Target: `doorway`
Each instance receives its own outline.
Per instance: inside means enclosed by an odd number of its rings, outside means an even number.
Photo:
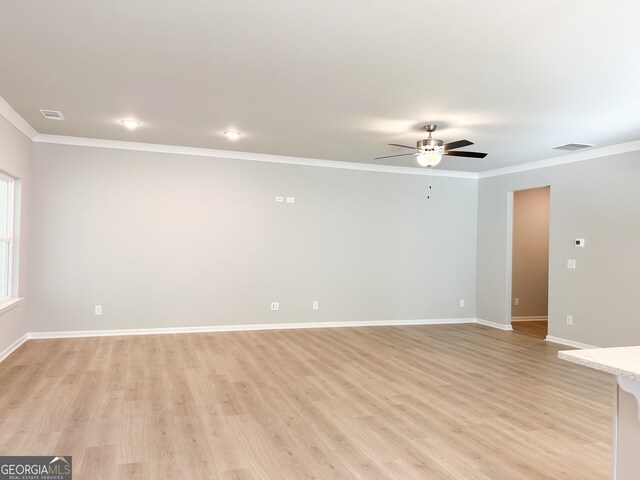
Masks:
[[[511,322],[513,330],[520,333],[545,339],[548,332],[548,297],[549,251],[550,193],[550,186],[513,192],[513,218],[512,257],[511,314]]]

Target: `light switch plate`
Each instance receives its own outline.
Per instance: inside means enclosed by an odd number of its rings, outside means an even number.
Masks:
[[[567,268],[570,269],[576,269],[576,260],[574,259],[568,259],[567,262]]]

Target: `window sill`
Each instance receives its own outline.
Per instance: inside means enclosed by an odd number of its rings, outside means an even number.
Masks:
[[[24,298],[17,297],[14,297],[6,299],[0,301],[0,314],[1,314],[7,311],[16,307],[23,299]]]

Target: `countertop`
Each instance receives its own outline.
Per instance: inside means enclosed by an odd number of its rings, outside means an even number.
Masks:
[[[640,346],[632,346],[628,347],[600,348],[578,350],[558,351],[559,358],[571,362],[615,375],[620,375],[640,382]]]

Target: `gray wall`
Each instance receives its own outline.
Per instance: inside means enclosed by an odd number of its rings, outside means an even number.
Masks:
[[[514,192],[513,207],[512,303],[512,317],[547,316],[548,302],[548,280],[550,195],[549,188],[530,189]],[[517,297],[519,304],[514,303]]]
[[[28,218],[29,176],[31,141],[0,116],[0,169],[14,177],[19,178],[20,190],[20,216],[16,239],[19,250],[19,259],[17,273],[14,268],[14,274],[18,274],[18,296],[27,297],[26,282],[28,226]],[[27,298],[15,307],[0,313],[0,353],[28,331],[27,310]]]
[[[592,345],[605,346],[640,344],[640,319],[637,299],[640,282],[640,250],[637,245],[640,234],[640,152],[624,154],[508,175],[487,178],[479,180],[477,280],[477,317],[487,320],[507,324],[508,299],[506,295],[507,237],[507,191],[551,185],[549,299],[549,335]],[[567,270],[565,261],[570,258],[577,259],[577,270]],[[575,238],[586,238],[586,248],[577,248],[572,245]],[[566,325],[566,315],[573,315],[573,326]]]
[[[33,213],[30,267],[30,331],[54,331],[247,324],[262,323],[464,318],[475,316],[477,180],[434,177],[431,199],[426,199],[427,177],[140,152],[41,144],[34,144],[32,203]],[[275,195],[295,196],[295,204],[275,203]],[[102,317],[92,314],[95,303],[105,306]],[[269,311],[270,301],[280,301],[280,312]],[[320,311],[311,310],[312,300],[320,301]],[[467,300],[464,308],[458,307],[460,298]]]

